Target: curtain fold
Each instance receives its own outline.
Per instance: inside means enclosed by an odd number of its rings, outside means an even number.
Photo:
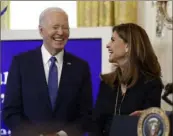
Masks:
[[[105,26],[110,26],[117,25],[117,24],[130,22],[137,23],[137,1],[77,1],[77,17],[78,27],[86,27]]]
[[[1,3],[1,11],[0,9],[1,13],[0,15],[2,16],[0,16],[1,18],[1,30],[8,29],[10,29],[10,1],[1,1],[0,5]]]

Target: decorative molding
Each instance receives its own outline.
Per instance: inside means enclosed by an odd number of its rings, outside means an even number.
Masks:
[[[156,13],[157,11],[156,16],[156,36],[158,37],[162,37],[163,35],[163,28],[165,27],[169,30],[173,30],[173,17],[170,17],[173,15],[169,15],[168,12],[168,5],[173,1],[169,1],[165,0],[167,1],[160,1],[152,2],[152,6],[156,6]]]

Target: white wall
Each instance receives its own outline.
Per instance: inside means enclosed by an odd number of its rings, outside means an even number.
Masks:
[[[156,6],[154,5],[153,7],[152,2],[153,1],[141,1],[139,2],[138,11],[138,23],[142,26],[143,26],[146,31],[148,34],[151,40],[155,51],[161,65],[163,78],[162,77],[164,84],[166,84],[173,81],[172,80],[172,31],[167,29],[168,28],[164,28],[163,32],[163,36],[160,38],[156,37],[156,30],[155,32],[156,26]],[[172,110],[172,107],[162,101],[162,108],[166,110]],[[172,1],[169,1],[168,4],[169,4],[168,8],[168,12],[171,17],[172,15]],[[169,96],[170,99],[172,99],[172,96]]]
[[[20,30],[25,29],[23,30],[30,29],[37,29],[38,27],[38,22],[40,13],[45,9],[49,7],[59,7],[66,11],[69,16],[69,24],[71,28],[76,28],[77,24],[77,17],[76,10],[77,6],[76,5],[76,1],[11,1],[10,4],[10,28],[13,30]]]

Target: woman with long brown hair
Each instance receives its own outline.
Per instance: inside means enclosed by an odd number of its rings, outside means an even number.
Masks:
[[[107,74],[101,75],[100,89],[97,100],[94,110],[93,115],[93,119],[97,125],[99,129],[97,131],[95,135],[102,135],[107,136],[109,132],[110,124],[109,126],[111,120],[114,115],[141,115],[142,111],[150,107],[160,107],[161,101],[161,96],[163,85],[161,79],[161,70],[160,65],[152,47],[151,43],[147,34],[144,29],[136,24],[130,23],[122,24],[113,27],[112,35],[111,40],[108,44],[107,47],[110,54],[109,57],[109,62],[116,63],[117,67],[115,71]]]

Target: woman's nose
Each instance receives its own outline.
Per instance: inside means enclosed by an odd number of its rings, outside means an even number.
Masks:
[[[109,48],[110,47],[110,43],[109,42],[106,46],[106,48]]]

